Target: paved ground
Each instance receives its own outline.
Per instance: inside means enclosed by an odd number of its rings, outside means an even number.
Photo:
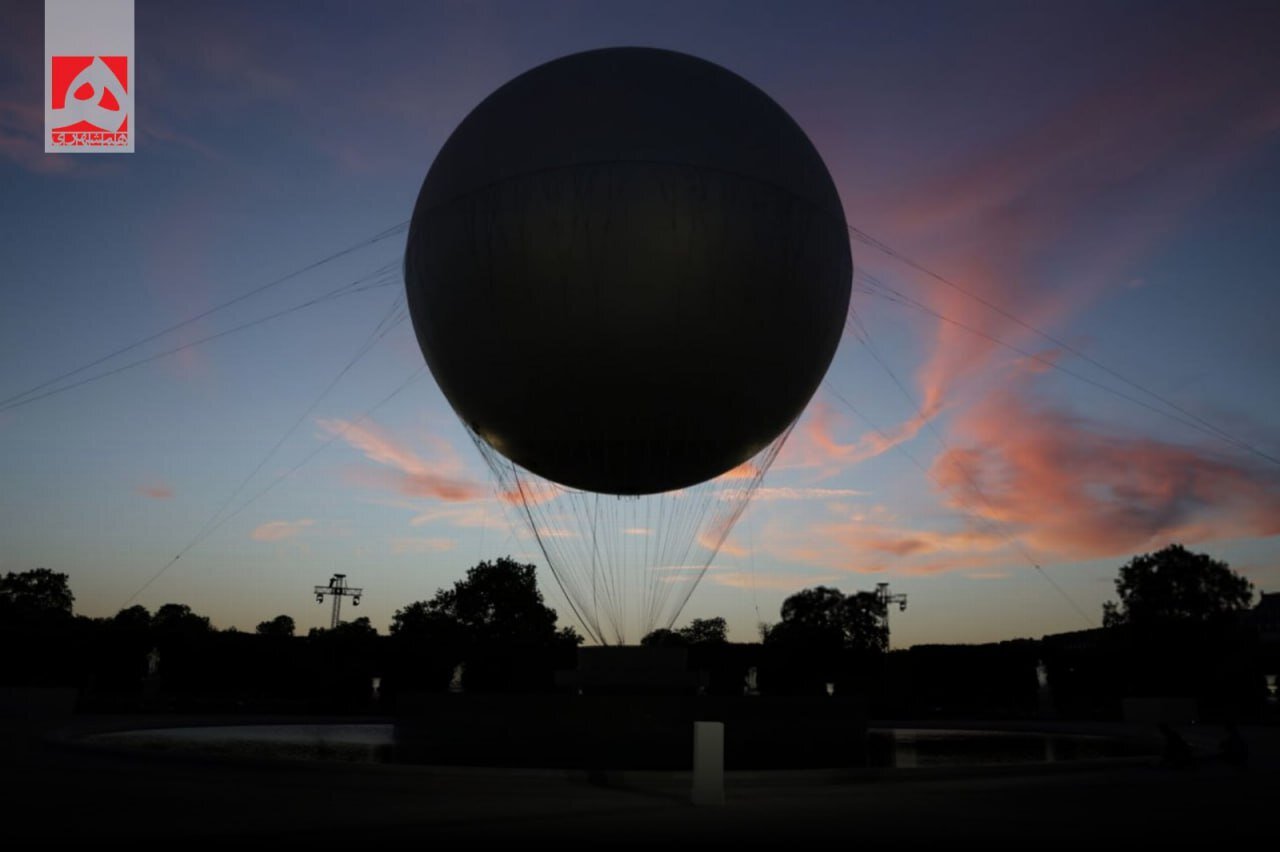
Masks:
[[[92,750],[50,742],[45,736],[62,726],[10,722],[0,727],[2,782],[0,836],[34,841],[119,840],[173,843],[204,838],[224,840],[295,840],[324,846],[385,840],[494,839],[576,839],[615,845],[687,840],[776,843],[827,838],[850,844],[921,845],[975,840],[990,845],[1049,848],[1137,843],[1181,846],[1275,841],[1280,787],[1280,729],[1242,729],[1251,750],[1250,766],[1241,770],[1208,760],[1189,770],[1166,770],[1147,762],[1081,768],[932,775],[910,770],[842,776],[819,773],[760,773],[731,776],[722,807],[695,807],[687,802],[687,776],[671,773],[592,778],[580,773],[316,764],[254,764]],[[1198,743],[1207,753],[1217,732],[1204,731]],[[73,729],[86,730],[93,720],[74,720]]]

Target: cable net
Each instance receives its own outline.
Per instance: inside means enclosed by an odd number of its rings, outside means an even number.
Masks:
[[[473,431],[468,431],[496,480],[501,501],[536,540],[562,593],[590,639],[602,645],[635,643],[654,629],[671,628],[776,458],[791,430],[790,426],[756,455],[719,477],[682,489],[640,496],[603,494],[566,487],[526,470],[499,453]]]

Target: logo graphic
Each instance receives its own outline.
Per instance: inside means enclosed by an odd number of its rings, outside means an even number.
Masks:
[[[51,60],[51,102],[50,106],[51,144],[56,147],[125,146],[129,145],[129,116],[131,109],[131,94],[128,90],[128,56],[53,56]]]
[[[134,0],[45,0],[44,101],[44,149],[46,153],[74,154],[93,153],[133,153],[137,136]]]

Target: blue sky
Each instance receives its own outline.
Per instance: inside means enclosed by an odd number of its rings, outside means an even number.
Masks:
[[[908,612],[894,616],[894,644],[985,641],[1080,628],[1097,618],[1121,562],[1175,540],[1227,560],[1264,591],[1280,587],[1280,481],[1276,382],[1280,197],[1280,63],[1270,42],[1277,11],[1256,4],[788,3],[136,3],[136,154],[74,157],[42,154],[42,4],[6,1],[0,43],[0,263],[0,398],[16,394],[407,220],[423,175],[455,124],[485,95],[523,70],[573,51],[629,43],[681,50],[724,65],[762,87],[798,119],[829,164],[852,225],[1006,313],[856,240],[854,308],[870,336],[846,335],[829,375],[763,486],[694,595],[682,618],[725,615],[735,639],[749,640],[789,593],[820,582],[852,592],[885,581],[911,597]],[[375,285],[0,414],[0,571],[48,567],[70,574],[80,613],[111,615],[191,541],[295,422],[301,422],[231,505],[265,488],[398,386],[423,363],[408,323],[400,322],[312,410],[308,408],[392,310],[401,288],[375,272],[400,260],[404,236],[393,235],[102,365],[107,369],[298,305],[357,279]],[[136,598],[151,609],[174,600],[243,630],[284,611],[305,627],[328,619],[307,591],[339,570],[369,591],[359,611],[384,630],[395,608],[451,583],[476,561],[510,553],[538,561],[549,602],[568,615],[533,541],[508,520],[482,462],[427,374],[189,551]],[[1236,447],[1168,415],[1224,429]],[[934,313],[886,299],[884,286],[908,295]],[[484,488],[442,496],[439,480]]]

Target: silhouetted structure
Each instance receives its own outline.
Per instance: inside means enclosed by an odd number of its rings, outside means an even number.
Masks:
[[[876,596],[881,608],[885,631],[885,644],[887,649],[890,643],[889,611],[892,604],[897,604],[900,612],[905,612],[907,605],[907,597],[906,593],[891,594],[889,590],[890,584],[886,582],[876,583]]]
[[[323,603],[326,595],[332,597],[332,605],[330,629],[337,629],[340,623],[340,608],[342,598],[351,596],[353,606],[358,606],[364,589],[351,587],[347,585],[345,574],[335,573],[326,586],[315,586],[314,591],[318,603]]]

